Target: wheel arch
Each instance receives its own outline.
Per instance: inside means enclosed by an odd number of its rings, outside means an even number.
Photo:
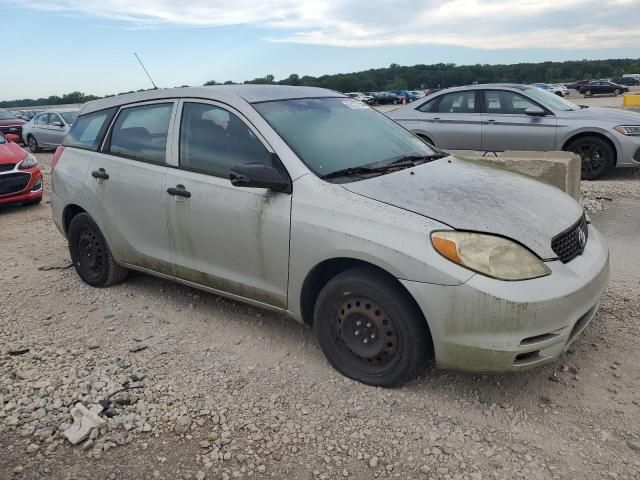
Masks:
[[[364,260],[348,257],[337,257],[324,260],[313,267],[307,274],[303,282],[300,294],[300,310],[302,319],[305,324],[311,326],[313,325],[313,315],[317,299],[320,292],[325,285],[339,274],[350,269],[360,267],[373,270],[380,273],[399,286],[406,296],[412,302],[424,321],[430,336],[431,336],[431,330],[427,319],[413,296],[398,279],[386,270],[374,264]]]
[[[562,150],[566,151],[569,145],[576,140],[586,137],[596,137],[608,143],[612,147],[614,154],[614,166],[617,165],[618,158],[619,154],[618,149],[615,143],[606,135],[600,132],[594,131],[582,131],[578,133],[573,134],[566,140],[564,142],[562,146]]]
[[[86,213],[86,210],[78,205],[74,204],[70,204],[65,207],[62,215],[64,231],[65,235],[69,234],[68,233],[70,224],[74,217],[81,213]]]

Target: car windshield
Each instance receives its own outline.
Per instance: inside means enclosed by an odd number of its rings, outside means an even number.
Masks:
[[[7,120],[16,119],[17,117],[12,113],[6,110],[4,110],[0,109],[0,120]]]
[[[361,102],[346,98],[316,98],[267,102],[254,104],[255,108],[294,151],[305,164],[318,176],[322,176],[339,171],[411,155],[433,156],[437,153],[421,140],[387,117]]]
[[[76,120],[78,115],[77,112],[61,112],[61,114],[67,124],[72,125],[75,121]]]
[[[555,94],[537,87],[533,87],[531,88],[525,89],[526,94],[531,98],[536,101],[551,109],[565,111],[573,111],[582,109],[577,105]]]

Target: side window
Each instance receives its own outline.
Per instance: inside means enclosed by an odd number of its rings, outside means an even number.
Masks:
[[[50,114],[49,121],[49,122],[52,126],[55,122],[59,122],[60,124],[64,124],[58,114]]]
[[[180,130],[180,151],[179,158],[180,166],[213,175],[228,178],[230,169],[238,164],[253,163],[272,164],[271,154],[241,119],[224,109],[211,105],[196,103],[185,103],[183,109]]]
[[[475,113],[475,91],[469,91],[465,92],[460,92],[450,93],[442,96],[437,109],[438,113]]]
[[[47,125],[49,122],[49,114],[47,113],[39,115],[34,122],[39,125]]]
[[[110,153],[136,159],[162,163],[166,162],[166,145],[170,118],[173,108],[173,103],[163,103],[124,108],[120,112],[111,131],[109,151]]]
[[[436,98],[426,102],[416,109],[421,112],[427,113],[435,111],[434,109],[438,102],[438,98]]]
[[[62,145],[73,147],[97,151],[104,136],[106,129],[118,108],[112,108],[110,109],[98,111],[90,114],[79,116],[73,125],[65,139]]]
[[[537,106],[537,105],[523,96],[514,92],[504,91],[485,91],[485,101],[487,113],[494,114],[523,114],[527,108]]]

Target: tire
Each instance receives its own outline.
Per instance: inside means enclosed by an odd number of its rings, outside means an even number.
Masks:
[[[94,287],[105,287],[120,282],[125,279],[128,273],[127,269],[117,264],[104,238],[97,225],[87,213],[80,213],[73,218],[70,224],[68,232],[69,247],[71,259],[78,274],[84,282]]]
[[[36,139],[33,135],[29,134],[27,138],[27,144],[29,148],[32,153],[36,153],[40,152],[40,148],[38,143]]]
[[[593,136],[588,136],[575,139],[565,149],[581,156],[581,178],[585,180],[594,180],[600,178],[612,169],[615,164],[615,152],[612,146],[606,141],[599,137]]]
[[[621,94],[621,90],[619,89],[615,89],[613,93],[614,93],[614,96],[620,95]]]
[[[560,91],[554,93],[557,94],[555,95],[562,97],[563,97],[563,93]]]
[[[37,198],[23,203],[23,205],[27,206],[31,206],[35,205],[40,204],[42,200],[42,196],[41,196]]]
[[[401,385],[416,377],[424,370],[433,354],[432,340],[425,320],[419,309],[397,283],[385,274],[370,268],[354,268],[341,273],[327,283],[318,296],[314,312],[314,329],[322,350],[333,367],[347,377],[369,385],[384,387],[393,387]]]
[[[592,96],[592,91],[590,90],[586,90],[584,93],[585,96],[588,97]]]

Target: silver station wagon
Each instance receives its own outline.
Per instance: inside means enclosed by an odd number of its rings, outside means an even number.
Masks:
[[[53,160],[51,201],[54,221],[69,242],[71,258],[81,279],[99,288],[124,280],[130,268],[289,315],[313,327],[321,347],[331,364],[344,375],[371,385],[396,386],[414,378],[433,360],[442,367],[478,371],[520,370],[547,363],[559,356],[594,317],[608,278],[608,249],[605,241],[573,199],[556,188],[522,176],[465,162],[438,150],[367,105],[335,92],[317,88],[249,85],[154,90],[87,103]]]

